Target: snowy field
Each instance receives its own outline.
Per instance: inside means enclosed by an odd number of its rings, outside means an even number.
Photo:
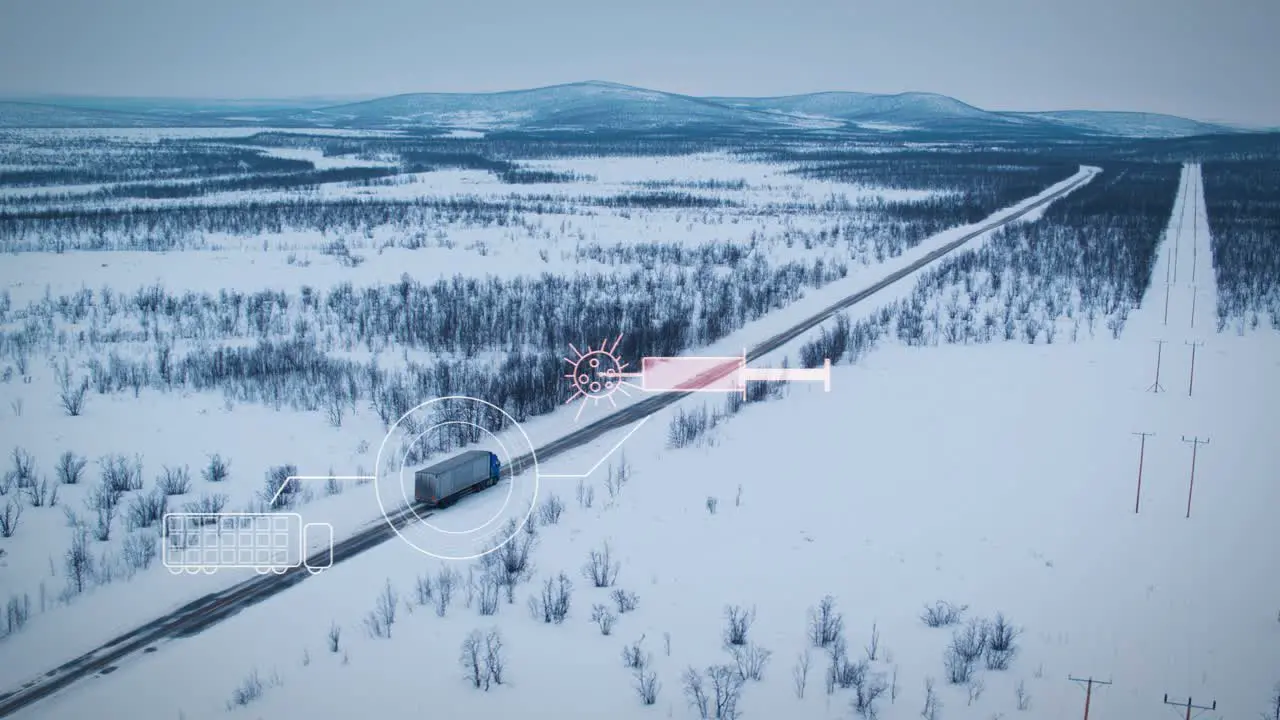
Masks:
[[[1116,341],[1106,332],[1052,345],[1011,342],[919,349],[886,342],[854,364],[834,368],[831,392],[794,382],[781,398],[750,405],[682,450],[668,449],[668,423],[703,402],[694,397],[646,422],[591,478],[544,481],[565,507],[554,523],[539,513],[529,572],[509,603],[473,564],[432,561],[400,542],[387,543],[235,616],[195,638],[175,642],[18,716],[34,718],[96,717],[104,707],[130,719],[350,717],[376,709],[387,715],[699,718],[683,675],[691,667],[700,672],[714,718],[715,678],[739,694],[741,717],[851,718],[859,691],[885,720],[920,717],[932,685],[936,718],[1079,718],[1085,694],[1068,676],[1113,681],[1093,692],[1091,717],[1165,717],[1162,696],[1218,703],[1218,717],[1248,717],[1264,710],[1280,659],[1278,540],[1272,510],[1280,500],[1274,439],[1280,342],[1275,332],[1215,333],[1209,232],[1194,168],[1171,220],[1152,279],[1196,276],[1195,327],[1190,288],[1156,281]],[[328,428],[318,417],[282,420],[273,411],[244,407],[223,415],[216,401],[194,397],[148,401],[147,433],[165,432],[161,418],[184,416],[206,425],[187,436],[228,438],[227,421],[244,428],[288,427],[254,463],[322,453],[342,473],[363,456],[347,446],[357,437],[377,438],[376,417],[365,430]],[[41,646],[60,633],[91,632],[90,606],[228,582],[224,575],[174,578],[153,573],[93,591],[99,596],[42,617],[0,647],[6,685],[53,663]],[[994,619],[1001,612],[1015,630],[1009,651],[976,658],[967,682],[953,683],[943,656],[970,618]],[[796,317],[928,249],[932,241],[881,267],[868,268],[724,339],[705,354],[726,354]],[[586,470],[628,432],[624,429],[558,461],[550,473]],[[358,486],[304,507],[338,524],[370,489]],[[839,641],[814,642],[813,612],[829,594],[842,623]],[[502,492],[461,503],[446,514],[459,526],[491,515]],[[939,601],[967,608],[954,626],[927,627],[920,614]],[[530,612],[539,599],[561,600],[560,572],[570,581],[563,623]],[[469,681],[460,655],[471,632],[479,631],[479,688]],[[564,412],[528,424],[535,443],[564,431],[570,420]],[[134,424],[125,420],[100,424],[102,451],[121,446]],[[485,639],[499,637],[503,673],[485,678]],[[1197,450],[1192,515],[1187,519],[1192,450],[1183,437],[1211,440]],[[1134,432],[1147,432],[1140,511],[1134,513],[1140,441]],[[850,315],[855,322],[896,296],[889,293]],[[36,573],[46,560],[17,560],[10,568]],[[607,542],[612,561],[583,573]],[[1200,342],[1191,392],[1189,342]],[[51,408],[35,424],[71,422]],[[441,576],[455,578],[452,599],[443,600]],[[148,446],[178,443],[172,434],[147,437]],[[138,400],[119,398],[119,413],[137,412]],[[840,676],[831,690],[826,679],[834,656]],[[1159,339],[1161,392],[1149,392],[1156,372]]]

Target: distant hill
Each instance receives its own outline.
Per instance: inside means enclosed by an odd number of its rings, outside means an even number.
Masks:
[[[984,110],[948,96],[923,92],[888,94],[826,92],[770,98],[696,97],[598,81],[586,81],[531,89],[489,93],[413,93],[352,102],[327,102],[323,99],[285,100],[188,100],[129,98],[50,98],[39,101],[0,101],[0,127],[148,127],[226,125],[494,131],[563,131],[572,132],[725,130],[751,132],[788,131],[822,131],[868,135],[925,133],[964,136],[1013,136],[1170,138],[1239,132],[1243,130],[1168,115],[1113,111],[1014,112]]]

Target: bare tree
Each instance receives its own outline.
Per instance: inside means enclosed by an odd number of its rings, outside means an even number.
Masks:
[[[545,623],[551,623],[560,624],[564,622],[569,612],[571,604],[572,583],[567,574],[561,572],[555,577],[546,579],[540,596],[532,599],[531,606],[534,611],[534,615]],[[593,620],[600,624],[602,619],[593,615]],[[613,621],[607,621],[611,628]],[[602,633],[605,626],[601,625]]]
[[[747,642],[747,634],[755,619],[755,610],[748,611],[738,605],[730,605],[725,608],[726,627],[724,631],[724,643],[728,646],[745,646]]]
[[[474,630],[464,639],[459,660],[465,672],[467,679],[475,689],[485,688],[488,675],[485,665],[485,645],[484,636],[480,630]]]
[[[482,571],[478,582],[475,588],[478,592],[478,611],[481,616],[490,616],[497,613],[500,602],[500,590],[503,583],[503,578],[491,571]],[[467,592],[472,593],[470,584]]]
[[[484,669],[486,674],[486,690],[489,682],[500,685],[504,683],[505,673],[505,659],[503,653],[503,641],[499,630],[495,628],[486,633],[485,640]]]
[[[861,717],[873,720],[877,717],[876,703],[889,686],[881,675],[864,676],[864,675],[854,687],[853,710]]]
[[[544,525],[553,525],[557,524],[565,508],[563,501],[556,494],[551,494],[540,505],[538,511],[540,519]]]
[[[215,453],[209,457],[208,461],[204,469],[201,471],[203,479],[207,482],[221,482],[227,479],[229,475],[229,469],[230,463]]]
[[[536,542],[536,536],[528,534],[518,534],[518,521],[513,517],[507,523],[502,537],[507,538],[505,542],[490,555],[485,555],[486,559],[491,555],[498,562],[501,573],[500,583],[505,587],[508,603],[514,603],[516,585],[532,576],[533,566],[530,557],[532,549]]]
[[[798,655],[796,663],[792,669],[792,676],[795,692],[798,699],[803,699],[805,694],[810,666],[811,660],[810,653],[807,649]]]
[[[689,667],[683,672],[682,679],[683,689],[689,703],[698,713],[700,720],[710,720],[710,698],[708,697],[703,677],[695,668]]]
[[[811,641],[815,647],[826,648],[843,636],[843,617],[835,608],[835,599],[827,594],[816,609],[811,608],[809,612],[809,632]]]
[[[89,548],[87,532],[80,528],[73,528],[72,542],[64,556],[66,574],[68,578],[69,590],[73,594],[80,594],[86,589],[93,578],[94,568],[94,559]]]
[[[592,550],[582,571],[584,576],[597,588],[604,588],[611,587],[615,582],[620,569],[620,563],[612,559],[610,543],[605,542],[600,550]]]
[[[68,362],[64,359],[60,370],[57,375],[59,402],[67,415],[73,417],[81,415],[89,387],[89,382],[87,378],[82,378],[78,383],[74,380]]]
[[[451,603],[454,591],[461,578],[456,570],[446,565],[441,568],[436,578],[436,614],[441,617],[445,616]]]
[[[761,681],[765,670],[771,658],[771,651],[753,644],[745,647],[737,646],[731,646],[731,651],[739,673],[744,681]]]
[[[736,720],[739,716],[738,706],[745,681],[740,675],[735,667],[728,665],[715,665],[707,668],[707,676],[710,682],[713,713],[712,717],[716,720]]]
[[[644,637],[643,635],[639,640],[624,646],[622,653],[623,662],[625,667],[638,670],[643,669],[649,666],[652,657],[642,649],[642,644]]]

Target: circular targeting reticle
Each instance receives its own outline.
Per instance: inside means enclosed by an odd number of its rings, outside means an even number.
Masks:
[[[378,449],[374,481],[378,504],[384,518],[393,531],[412,548],[428,556],[443,560],[468,560],[477,558],[502,547],[527,527],[536,503],[539,484],[539,473],[535,450],[526,432],[514,418],[499,407],[483,400],[466,396],[448,396],[427,401],[409,410],[392,424]],[[405,467],[406,453],[434,429],[450,425],[470,425],[495,438],[504,430],[512,430],[495,449],[504,465],[510,468],[507,479],[511,484],[506,493],[482,491],[462,498],[443,512],[435,510],[421,512],[405,499],[413,499],[413,469]],[[512,459],[527,455],[530,460],[512,468]],[[495,514],[494,508],[499,501],[502,505]],[[406,514],[413,518],[403,523]],[[432,461],[447,459],[442,456]]]

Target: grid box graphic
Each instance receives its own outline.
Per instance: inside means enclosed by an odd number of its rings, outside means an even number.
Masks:
[[[211,572],[220,568],[253,568],[261,572],[271,571],[280,572],[304,563],[303,526],[302,516],[295,513],[171,513],[164,516],[163,564],[172,571]]]

